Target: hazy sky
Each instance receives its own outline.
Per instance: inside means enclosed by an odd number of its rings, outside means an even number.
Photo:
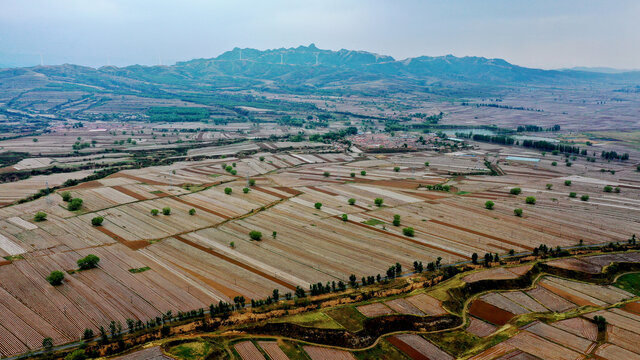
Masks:
[[[422,0],[352,1],[346,0],[290,1],[268,0],[245,1],[187,0],[0,0],[0,66],[23,66],[39,64],[42,53],[45,64],[75,63],[89,66],[144,64],[169,64],[183,60],[213,57],[236,46],[262,49],[314,44],[320,48],[337,50],[341,48],[363,50],[390,55],[398,59],[423,55],[467,55],[501,58],[523,66],[550,68],[581,66],[607,66],[621,68],[640,68],[640,0],[465,0]]]

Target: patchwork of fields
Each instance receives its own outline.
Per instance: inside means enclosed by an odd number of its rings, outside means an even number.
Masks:
[[[113,321],[125,324],[127,319],[147,321],[165,313],[204,308],[220,301],[232,303],[235,296],[263,300],[277,288],[281,294],[293,293],[298,286],[308,290],[311,283],[348,282],[349,275],[366,276],[384,275],[388,267],[398,262],[406,271],[415,261],[451,263],[471,260],[472,254],[525,252],[544,244],[550,247],[627,241],[631,233],[640,233],[640,179],[631,169],[617,163],[615,175],[598,171],[602,164],[552,168],[553,155],[535,165],[513,162],[501,163],[505,176],[451,174],[484,169],[482,152],[462,154],[407,153],[356,158],[352,153],[259,153],[249,157],[180,162],[170,165],[122,171],[106,178],[85,183],[27,203],[0,208],[0,284],[0,341],[0,355],[6,356],[41,347],[43,338],[51,337],[55,345],[79,339],[85,328],[97,330]],[[609,287],[590,288],[549,276],[531,290],[483,295],[471,305],[472,333],[484,337],[516,315],[549,310],[566,311],[576,306],[612,304],[628,296],[621,290]],[[424,294],[358,308],[363,317],[389,314],[440,315],[445,313],[437,300]],[[548,325],[540,323],[525,329],[507,345],[526,352],[520,344],[540,342],[576,324]],[[593,260],[558,260],[558,267],[599,270],[611,259]],[[486,276],[498,279],[520,276],[528,268],[512,268],[468,275],[471,282]],[[91,253],[101,258],[97,269],[77,271],[76,261]],[[590,349],[590,340],[581,338],[566,346],[567,358]],[[426,352],[435,351],[418,339],[398,336],[393,346],[413,346]],[[59,193],[66,191],[83,200],[82,209],[70,212]],[[54,269],[65,272],[64,284],[53,287],[45,279]],[[620,341],[598,349],[604,358],[626,349]],[[590,195],[589,202],[567,197],[570,190]],[[621,187],[621,193],[603,193],[603,183]],[[426,186],[447,183],[451,191],[428,190]],[[256,352],[249,345],[235,349],[251,358]],[[152,215],[151,209],[171,208],[170,215]],[[47,221],[34,222],[35,212],[45,211]],[[92,217],[103,216],[103,226],[91,226]],[[321,350],[308,349],[309,356],[328,356]],[[251,230],[262,233],[260,242],[249,238]],[[525,205],[526,196],[536,196],[536,205]],[[522,217],[513,216],[514,207],[525,210]],[[488,199],[496,203],[492,211],[484,207]],[[522,188],[520,195],[509,194],[512,187]],[[394,215],[400,215],[400,226],[393,226]],[[412,227],[414,236],[407,236],[402,229]],[[383,200],[381,207],[373,203],[376,197]],[[621,317],[619,335],[626,329]]]

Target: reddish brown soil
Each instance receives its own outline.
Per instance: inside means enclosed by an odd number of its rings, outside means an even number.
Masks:
[[[580,306],[597,306],[597,305],[587,300],[577,296],[570,294],[567,292],[556,287],[550,285],[546,283],[541,282],[539,285],[569,301]]]
[[[173,197],[174,200],[193,207],[218,216],[226,220],[230,219],[230,217],[226,215],[222,214],[218,212],[196,204],[194,204],[185,200],[180,197]]]
[[[102,226],[97,226],[96,229],[109,236],[113,239],[126,246],[133,250],[138,250],[143,248],[149,245],[149,242],[142,240],[133,241],[129,241],[110,231]]]
[[[431,360],[419,352],[415,349],[398,338],[394,336],[392,336],[386,339],[394,346],[400,350],[414,360]]]
[[[481,300],[474,300],[469,309],[469,314],[487,321],[496,325],[502,325],[506,324],[509,320],[515,316],[515,315],[507,311],[485,302]]]

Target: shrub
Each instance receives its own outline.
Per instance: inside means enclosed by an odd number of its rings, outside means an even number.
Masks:
[[[80,209],[82,205],[83,201],[82,199],[78,198],[72,198],[67,207],[69,211],[75,211]]]
[[[374,204],[379,207],[382,206],[382,205],[384,201],[382,198],[375,198],[374,200]]]
[[[237,170],[234,169],[230,171],[230,174],[234,176],[237,174]]]
[[[489,200],[485,202],[485,208],[491,210],[492,210],[495,204],[494,203],[494,202]]]
[[[577,194],[576,192],[570,192],[569,195],[570,198],[576,198]]]
[[[260,241],[262,237],[262,233],[259,231],[253,230],[251,231],[250,231],[249,235],[251,239],[256,241]]]
[[[52,349],[53,345],[53,340],[51,337],[47,337],[42,340],[42,347],[46,349],[48,351]]]
[[[64,202],[69,202],[72,198],[72,196],[70,192],[66,191],[60,194]]]
[[[254,179],[250,179],[249,182],[249,186],[255,186],[256,182],[256,180]]]
[[[362,170],[364,171],[362,171],[359,173],[363,176],[366,176],[366,171]]]
[[[615,193],[620,193],[621,189],[620,191],[620,187],[615,187],[614,190]]]
[[[402,229],[404,236],[413,237],[414,235],[414,229],[411,227],[406,227]]]
[[[326,171],[324,172],[323,173],[324,178],[325,177],[329,177],[330,176],[330,172]]]
[[[322,203],[318,202],[317,201],[314,205],[315,208],[317,209],[321,209],[322,205]]]
[[[192,216],[196,214],[196,210],[193,208],[192,207],[189,211],[189,215],[193,215]]]
[[[393,222],[392,222],[394,226],[399,226],[400,224],[400,215],[396,214],[393,218]]]
[[[522,216],[523,212],[524,211],[520,208],[516,208],[515,210],[514,208],[514,215],[520,217]]]
[[[568,167],[571,167],[572,165],[573,164],[569,161],[568,161],[564,164]]]
[[[150,213],[154,216],[158,215],[159,214],[159,210],[157,209],[151,209]]]
[[[527,196],[525,200],[526,204],[532,204],[532,205],[536,203],[536,198],[532,196]]]
[[[352,198],[348,199],[349,206],[350,205],[355,205],[356,201],[356,199],[355,198]]]
[[[260,156],[259,159],[261,162],[265,160],[265,157],[264,156]]]
[[[45,212],[39,211],[34,216],[34,221],[38,222],[45,221],[47,217],[47,215]]]
[[[91,219],[91,222],[93,226],[101,226],[103,222],[104,218],[101,216],[96,216]]]
[[[85,257],[78,260],[77,259],[77,264],[81,270],[92,269],[90,268],[95,268],[100,260],[101,259],[97,256],[92,254],[90,254]]]
[[[426,162],[424,163],[425,167],[429,167],[429,162]]]
[[[350,175],[350,177],[354,178],[356,175],[356,173],[355,172],[351,172]]]
[[[550,164],[553,166],[557,166],[557,163],[558,162],[554,161]]]
[[[603,190],[605,192],[609,192],[609,193],[613,191],[613,187],[609,185],[606,185]]]
[[[57,271],[52,271],[48,277],[45,279],[53,286],[57,286],[61,284],[64,278],[64,273],[60,271],[56,270]]]
[[[400,170],[400,167],[396,166],[395,168],[394,166],[394,171],[397,172],[401,171]]]
[[[581,199],[583,201],[588,201],[589,199],[589,195],[585,195],[587,194],[583,195],[582,194]]]
[[[170,215],[171,213],[171,209],[168,207],[164,207],[162,210],[163,215]]]
[[[244,194],[246,194],[251,190],[247,187],[244,187],[246,188],[242,188],[244,189],[242,190]]]
[[[564,183],[565,186],[571,186],[572,181],[570,180],[565,180]]]
[[[546,186],[547,190],[551,190],[553,185],[551,184],[546,184]]]
[[[514,195],[519,195],[521,192],[521,188],[515,187],[517,188],[512,188],[510,191],[511,194]]]
[[[224,190],[224,193],[228,195],[230,195],[232,192],[232,188],[228,187],[227,186]]]
[[[348,215],[346,214],[342,214],[342,215],[341,217],[344,222],[347,222],[348,220]]]

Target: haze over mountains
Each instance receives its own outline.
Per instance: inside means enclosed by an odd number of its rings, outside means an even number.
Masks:
[[[111,91],[139,93],[164,93],[176,90],[239,90],[251,88],[293,92],[308,91],[339,92],[353,91],[380,92],[412,91],[435,92],[439,89],[494,88],[518,86],[558,86],[582,84],[606,84],[614,86],[635,85],[640,79],[640,72],[603,72],[568,70],[546,70],[527,68],[511,64],[504,60],[479,57],[457,57],[450,55],[434,57],[424,56],[400,60],[364,51],[342,50],[337,51],[323,50],[313,45],[265,50],[235,48],[211,59],[196,59],[177,63],[170,66],[145,66],[135,65],[124,67],[105,66],[97,69],[75,65],[38,66],[26,68],[12,68],[0,70],[0,86],[4,91],[19,92],[41,87],[90,90],[94,92]]]

